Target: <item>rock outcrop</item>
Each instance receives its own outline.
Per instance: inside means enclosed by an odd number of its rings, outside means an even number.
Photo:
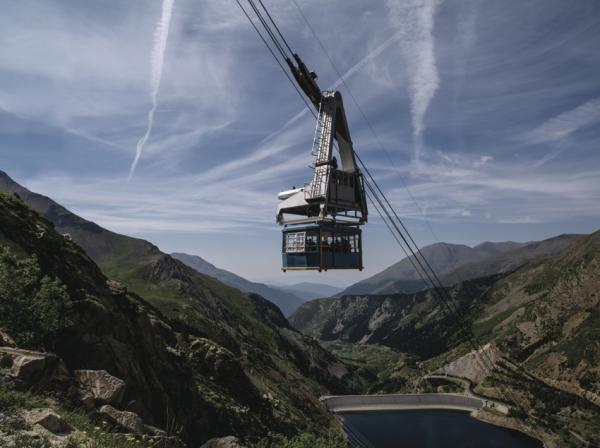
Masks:
[[[112,405],[104,405],[99,409],[99,414],[111,423],[116,426],[124,432],[139,435],[146,433],[146,429],[141,418],[136,414],[132,412],[116,410]]]
[[[0,347],[14,347],[16,346],[15,342],[10,335],[1,328],[0,329]]]
[[[487,344],[476,352],[472,351],[456,359],[432,373],[468,379],[473,383],[481,383],[491,372],[491,368],[495,367],[497,361],[503,354],[492,344]]]
[[[67,368],[62,360],[54,354],[8,347],[0,347],[0,375],[7,377],[9,379],[14,380],[18,387],[29,388],[33,386],[39,386],[45,383],[56,381],[65,381],[69,378],[69,373]]]
[[[26,423],[35,428],[38,425],[53,434],[60,435],[64,435],[71,432],[75,429],[70,425],[58,414],[52,408],[45,408],[41,409],[34,409],[25,413],[24,420],[25,418]]]
[[[124,381],[111,375],[104,370],[74,370],[74,377],[80,389],[84,392],[83,398],[86,392],[90,394],[97,403],[108,404],[118,406],[122,401],[125,391],[126,385]]]

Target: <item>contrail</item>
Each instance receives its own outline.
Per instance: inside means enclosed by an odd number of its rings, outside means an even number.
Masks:
[[[281,145],[273,149],[257,151],[250,155],[238,160],[230,162],[215,168],[202,175],[222,175],[247,164],[259,161],[289,149],[287,145]],[[400,33],[396,33],[379,45],[351,67],[329,87],[329,90],[335,89],[359,71],[373,59],[379,55],[400,37]],[[278,129],[263,138],[256,146],[260,146],[276,137],[302,118],[309,112],[309,108],[304,107]]]
[[[334,83],[330,88],[330,90],[338,87],[347,79],[363,68],[365,66],[373,59],[381,54],[385,50],[393,43],[398,40],[402,37],[402,32],[397,32],[382,43],[370,52],[358,62],[349,69],[337,80]]]
[[[153,38],[153,47],[151,55],[151,66],[150,89],[152,106],[148,113],[148,122],[145,134],[137,141],[135,157],[131,165],[128,179],[131,179],[136,168],[146,142],[152,130],[154,120],[154,116],[157,106],[157,98],[162,76],[164,57],[166,47],[174,0],[163,0],[161,17],[156,26]]]
[[[466,9],[459,16],[457,22],[457,32],[455,42],[457,56],[454,65],[454,86],[453,99],[455,106],[462,92],[465,78],[467,71],[467,64],[468,58],[475,44],[477,38],[476,25],[477,12],[479,7],[479,0],[469,0],[460,4]]]
[[[387,6],[390,13],[390,20],[398,29],[401,36],[399,40],[402,54],[404,59],[408,77],[408,88],[411,99],[411,109],[415,158],[418,162],[423,144],[422,135],[425,128],[424,119],[429,105],[439,87],[439,78],[436,65],[433,31],[434,27],[436,7],[444,0],[387,0]]]

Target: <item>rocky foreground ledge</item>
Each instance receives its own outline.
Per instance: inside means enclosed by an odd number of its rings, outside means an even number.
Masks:
[[[124,400],[127,383],[103,370],[69,370],[61,358],[54,354],[16,348],[11,338],[0,329],[0,413],[0,447],[54,447],[58,448],[116,446],[109,443],[119,440],[145,447],[168,448],[187,448],[177,434],[177,428],[164,431],[145,424],[141,417],[128,409],[128,404]],[[243,448],[238,439],[231,436],[209,440],[199,448]]]

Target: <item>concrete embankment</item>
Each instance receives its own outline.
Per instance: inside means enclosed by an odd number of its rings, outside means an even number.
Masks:
[[[479,398],[457,394],[440,394],[432,393],[430,394],[401,394],[379,395],[361,395],[327,396],[321,397],[321,400],[328,410],[335,413],[345,412],[368,411],[401,410],[420,409],[451,409],[471,412],[476,411],[484,407],[484,401]]]

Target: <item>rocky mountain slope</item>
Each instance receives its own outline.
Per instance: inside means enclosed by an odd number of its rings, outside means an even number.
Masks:
[[[318,396],[326,393],[352,390],[352,378],[346,366],[312,340],[291,328],[277,307],[258,295],[246,295],[196,271],[160,251],[150,243],[110,232],[73,214],[47,198],[19,189],[19,195],[45,214],[54,224],[38,215],[16,197],[2,195],[0,215],[0,242],[21,256],[36,255],[43,274],[61,280],[69,293],[70,327],[56,336],[53,347],[71,369],[104,369],[130,384],[129,401],[145,422],[162,427],[175,422],[186,440],[200,442],[212,436],[234,434],[253,441],[269,433],[293,434],[304,429],[318,433],[330,427],[330,421],[318,402]],[[88,249],[100,266],[101,270],[75,242],[79,241]]]
[[[422,248],[421,251],[444,285],[452,285],[463,281],[511,271],[531,261],[556,255],[573,244],[580,239],[583,235],[563,235],[538,242],[523,243],[509,242],[484,242],[472,248],[467,246],[445,243],[438,243]],[[405,258],[375,275],[351,286],[337,295],[380,294],[409,293],[419,291],[426,286],[412,266],[411,259]]]
[[[437,274],[441,278],[462,265],[480,260],[489,256],[510,250],[519,246],[519,243],[485,243],[474,248],[465,245],[444,243],[438,243],[423,247],[421,251]],[[337,295],[379,294],[410,293],[422,290],[425,286],[418,273],[414,269],[409,259],[405,258],[394,264],[377,274],[352,285]]]
[[[429,289],[411,294],[343,296],[339,298],[318,299],[308,302],[298,309],[290,318],[290,323],[296,328],[322,341],[339,341],[354,344],[375,344],[382,345],[404,352],[409,352],[425,357],[437,355],[446,351],[461,341],[456,332],[456,324]],[[453,299],[453,306],[460,312],[466,312],[474,301],[491,287],[496,279],[492,277],[462,283],[453,287],[448,287],[448,292]]]
[[[470,262],[460,266],[443,276],[442,281],[445,285],[450,285],[464,280],[468,280],[501,273],[505,273],[513,271],[530,262],[547,258],[560,254],[585,236],[584,235],[570,234],[564,234],[551,238],[536,242],[532,242],[498,253],[493,253],[475,262]],[[477,247],[489,244],[502,244],[500,243],[485,243]]]
[[[284,289],[271,286],[262,283],[252,282],[227,270],[221,269],[208,262],[201,257],[184,253],[172,253],[171,256],[199,272],[215,278],[224,283],[245,292],[258,294],[272,302],[280,308],[284,315],[288,316],[294,312],[298,307],[302,305],[305,301],[293,293]]]
[[[126,382],[127,389],[122,402],[131,403],[128,409],[140,415],[147,423],[165,428],[167,416],[171,415],[184,428],[183,437],[191,440],[210,434],[209,419],[203,422],[199,418],[205,411],[217,416],[216,409],[211,410],[197,389],[192,371],[182,356],[176,353],[177,336],[158,311],[146,304],[138,297],[108,280],[79,246],[54,231],[52,225],[17,199],[0,194],[0,243],[21,256],[34,257],[20,269],[18,264],[4,251],[2,259],[3,286],[2,290],[3,324],[17,341],[26,342],[25,333],[39,333],[46,325],[49,312],[25,326],[14,312],[8,321],[9,305],[17,292],[10,289],[27,272],[39,270],[41,275],[33,275],[33,282],[37,283],[42,275],[64,284],[64,294],[47,296],[48,304],[41,300],[39,305],[58,306],[59,297],[63,300],[56,312],[66,314],[65,319],[35,348],[52,349],[63,359],[69,369],[104,369]]]
[[[515,420],[537,428],[555,446],[567,446],[579,439],[586,440],[593,446],[600,443],[600,314],[600,231],[587,237],[577,238],[575,243],[565,244],[572,237],[560,237],[547,244],[567,247],[559,255],[534,259],[515,271],[468,281],[447,288],[460,319],[450,316],[429,291],[407,294],[368,296],[359,295],[317,300],[304,305],[289,319],[295,327],[317,337],[348,360],[357,361],[366,368],[370,365],[386,365],[372,391],[414,390],[428,373],[445,371],[442,366],[450,366],[471,349],[464,328],[468,329],[481,345],[491,343],[500,354],[493,375],[488,373],[474,382],[473,387],[482,394],[518,403],[525,412]],[[506,387],[513,391],[510,397],[505,395]],[[534,249],[547,246],[546,241]],[[561,428],[573,428],[570,433]],[[472,364],[467,370],[478,367]]]

